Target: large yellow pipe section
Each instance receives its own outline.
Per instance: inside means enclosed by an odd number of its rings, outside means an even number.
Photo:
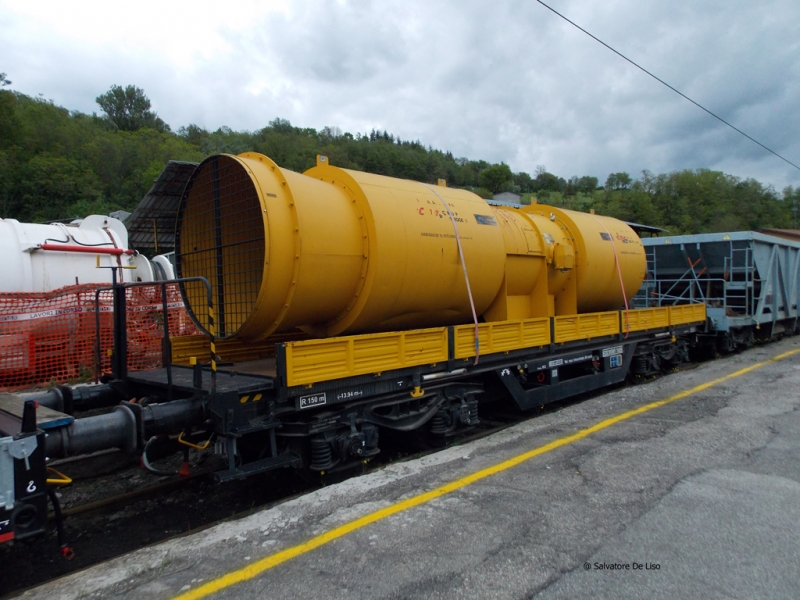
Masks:
[[[473,319],[462,262],[466,265],[475,310],[488,321],[618,308],[624,301],[617,266],[628,298],[637,290],[645,273],[644,252],[636,234],[619,221],[536,205],[525,211],[493,207],[471,192],[336,168],[320,156],[317,166],[301,174],[281,168],[264,155],[249,152],[238,156],[220,155],[207,158],[191,176],[180,205],[176,244],[179,277],[205,276],[212,285],[218,335],[256,341],[276,332],[300,327],[317,336],[459,324]],[[184,289],[189,309],[203,326],[209,325],[204,287],[190,283]]]

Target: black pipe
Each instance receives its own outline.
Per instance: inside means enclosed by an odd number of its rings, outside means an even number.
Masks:
[[[118,448],[127,452],[133,452],[140,448],[144,442],[140,435],[139,426],[143,421],[145,440],[154,435],[173,434],[202,423],[205,417],[203,402],[197,399],[185,399],[166,403],[141,406],[141,421],[137,420],[133,410],[125,405],[118,406],[111,412],[101,415],[74,420],[72,424],[58,429],[48,430],[46,440],[46,453],[49,458],[56,458],[87,454],[102,450]]]
[[[98,385],[84,386],[75,388],[71,388],[72,399],[72,403],[75,410],[86,410],[103,407],[112,406],[118,403],[124,399],[122,395],[114,388],[106,384],[100,384]]]
[[[179,432],[203,422],[205,415],[203,400],[193,399],[183,399],[170,402],[147,405],[143,407],[143,418],[146,437]]]
[[[86,410],[116,405],[124,398],[108,384],[101,384],[72,388],[65,386],[58,386],[47,391],[18,394],[25,400],[33,400],[42,406],[71,415],[76,410]]]
[[[132,411],[128,407],[120,406],[106,414],[74,420],[72,424],[65,427],[47,431],[45,444],[47,457],[54,458],[86,454],[107,449],[118,448],[131,452],[137,448],[137,434],[136,419]]]

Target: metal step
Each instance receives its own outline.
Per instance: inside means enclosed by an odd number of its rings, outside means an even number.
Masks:
[[[74,420],[73,416],[39,405],[36,410],[36,424],[39,429],[45,430],[63,427],[71,424]],[[25,399],[19,395],[8,393],[0,393],[0,411],[6,413],[14,418],[21,420],[23,415]]]
[[[287,453],[276,457],[272,457],[246,464],[233,470],[219,471],[214,474],[214,479],[219,483],[227,482],[238,479],[242,479],[278,468],[293,466],[298,467],[302,466],[302,459],[298,456],[292,453]]]

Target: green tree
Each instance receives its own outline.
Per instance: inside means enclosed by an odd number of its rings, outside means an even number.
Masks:
[[[608,190],[618,190],[631,188],[630,187],[632,183],[632,179],[628,173],[624,172],[617,173],[610,173],[606,181],[605,188]]]
[[[27,221],[43,221],[76,216],[73,214],[65,214],[64,208],[81,201],[95,202],[101,199],[100,185],[96,175],[85,163],[73,159],[43,154],[34,157],[24,165],[20,172],[17,198],[20,202],[15,211],[15,218]]]
[[[109,122],[113,124],[116,129],[124,131],[135,131],[147,127],[160,132],[170,132],[170,127],[151,110],[151,103],[142,89],[132,85],[123,88],[113,84],[109,91],[97,97],[96,101],[106,115]]]
[[[16,113],[16,100],[15,96],[12,92],[4,90],[0,90],[0,148],[8,148],[13,144],[17,142],[20,132],[20,123]]]
[[[598,178],[590,176],[584,176],[579,178],[577,185],[578,191],[589,195],[593,194],[597,188],[598,184]]]
[[[517,191],[523,194],[532,192],[533,190],[534,180],[528,173],[524,172],[520,172],[514,175],[514,183],[517,188]]]
[[[792,229],[797,229],[798,225],[798,210],[800,207],[800,187],[796,191],[792,186],[788,186],[783,189],[783,203],[788,209],[791,215]]]
[[[6,73],[0,73],[0,87],[4,87],[11,84],[13,82],[7,79]]]
[[[513,175],[509,166],[504,163],[494,165],[490,166],[483,170],[478,175],[478,182],[480,186],[489,190],[493,193],[499,192],[506,183],[513,180]]]
[[[542,169],[537,169],[537,174],[534,181],[533,190],[535,192],[548,191],[557,192],[560,188],[560,180],[557,176]]]

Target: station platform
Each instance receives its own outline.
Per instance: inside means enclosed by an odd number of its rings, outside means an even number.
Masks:
[[[615,390],[520,424],[486,438],[333,485],[256,514],[134,552],[24,593],[24,598],[529,598],[624,597],[796,598],[800,558],[796,545],[800,535],[800,338],[788,338],[641,385]]]

